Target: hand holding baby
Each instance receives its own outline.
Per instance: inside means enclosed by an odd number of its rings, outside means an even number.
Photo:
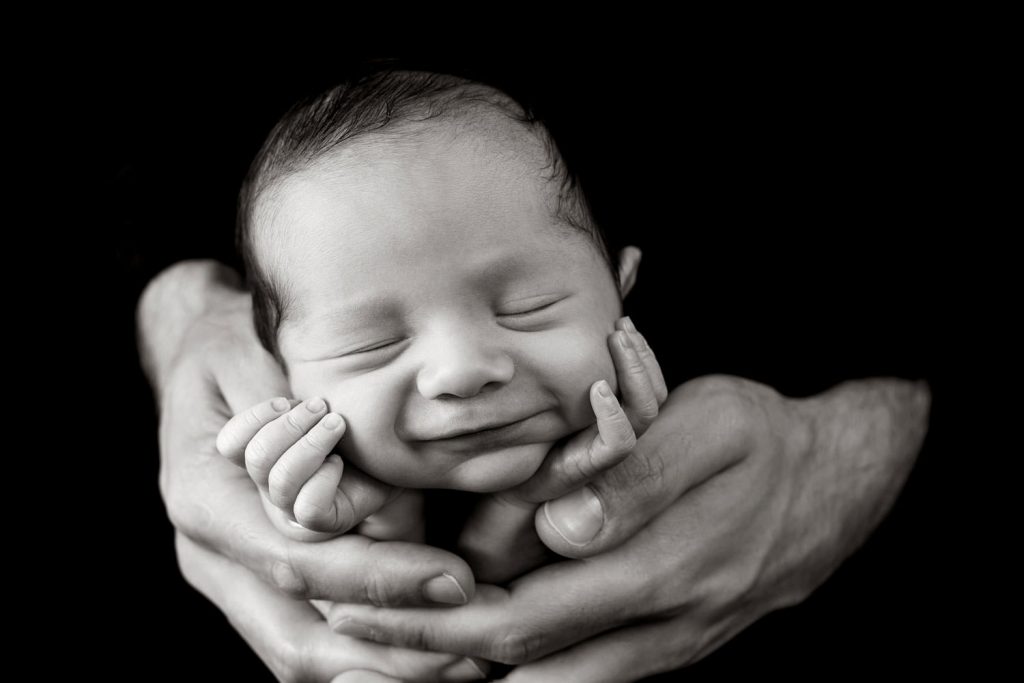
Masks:
[[[218,434],[217,447],[222,455],[246,468],[259,490],[270,518],[283,533],[298,540],[322,540],[341,534],[359,524],[359,534],[383,540],[422,541],[422,516],[415,515],[420,499],[414,492],[392,489],[386,496],[379,485],[368,485],[366,475],[351,467],[345,474],[341,457],[333,450],[346,431],[343,417],[328,410],[319,396],[302,402],[278,397],[251,407],[232,418]],[[558,443],[528,481],[483,499],[467,525],[459,551],[468,560],[478,580],[500,583],[543,563],[544,551],[534,530],[535,513],[539,529],[551,529],[536,511],[540,504],[573,491],[627,457],[638,439],[656,417],[668,391],[652,350],[627,317],[616,322],[617,330],[607,339],[624,405],[620,405],[606,379],[592,383],[588,397],[597,423]]]

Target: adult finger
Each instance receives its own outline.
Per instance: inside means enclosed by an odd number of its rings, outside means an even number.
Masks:
[[[578,680],[590,683],[616,683],[633,680],[680,667],[686,662],[685,635],[673,619],[615,630],[516,668],[504,680],[510,683],[562,683],[568,680]]]
[[[361,669],[342,673],[331,680],[331,683],[402,683],[401,679],[397,679],[377,672]]]
[[[369,669],[403,680],[420,681],[461,681],[482,679],[481,671],[475,663],[456,655],[418,651],[371,643],[337,635],[330,630],[320,613],[307,601],[295,600],[274,590],[244,568],[192,542],[178,533],[177,546],[179,564],[186,579],[225,613],[231,623],[281,680],[329,680],[341,671]]]
[[[640,358],[646,368],[658,405],[664,403],[668,395],[668,388],[663,373],[657,360],[645,337],[639,333],[631,319],[627,316],[619,320],[616,325],[616,329],[621,329],[629,333]]]
[[[411,608],[394,609],[335,603],[327,618],[333,629],[344,634],[393,645],[457,653],[510,664],[523,664],[635,620],[668,613],[689,599],[698,599],[705,594],[703,585],[695,582],[698,591],[689,590],[692,577],[682,570],[687,556],[705,551],[698,542],[708,522],[707,516],[693,513],[708,498],[704,495],[696,507],[692,502],[671,509],[624,545],[584,561],[568,561],[547,565],[513,582],[508,589],[482,583],[470,603],[451,609]]]
[[[623,542],[634,534],[681,495],[741,460],[748,451],[749,431],[745,402],[738,398],[728,378],[701,378],[684,384],[671,394],[658,418],[638,441],[631,456],[584,487],[543,505],[536,517],[536,532],[550,549],[566,557],[591,557]]]
[[[251,309],[247,308],[221,314],[216,322],[220,333],[216,335],[218,341],[200,357],[214,382],[225,404],[224,409],[227,418],[269,397],[291,395],[288,381],[280,365],[260,343],[253,327]]]
[[[472,574],[465,562],[450,553],[422,545],[397,542],[379,542],[357,535],[346,535],[317,544],[292,541],[279,534],[264,514],[254,487],[242,479],[218,487],[215,500],[193,506],[190,518],[176,520],[179,528],[251,569],[289,595],[378,604],[401,604],[434,601],[457,604],[464,601],[458,593],[471,594],[474,585]]]

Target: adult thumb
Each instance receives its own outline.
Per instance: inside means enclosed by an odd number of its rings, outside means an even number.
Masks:
[[[583,558],[614,548],[630,538],[681,496],[742,458],[746,450],[744,442],[718,411],[720,402],[694,391],[674,392],[656,420],[638,441],[632,454],[618,465],[600,475],[585,486],[542,505],[535,516],[535,528],[542,541],[553,551],[566,557]]]

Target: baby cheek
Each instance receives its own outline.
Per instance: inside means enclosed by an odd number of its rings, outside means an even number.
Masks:
[[[543,351],[537,357],[542,366],[540,370],[549,390],[557,394],[567,419],[574,428],[581,428],[593,423],[595,419],[589,398],[591,384],[602,379],[607,380],[615,392],[617,386],[614,367],[607,345],[605,332],[588,329],[575,329],[563,334],[543,345]]]
[[[389,470],[387,454],[392,451],[396,439],[394,428],[397,411],[400,401],[397,393],[400,389],[369,375],[341,378],[329,371],[314,373],[293,373],[291,384],[293,395],[297,398],[320,396],[326,400],[331,411],[344,416],[346,429],[338,450],[345,458],[369,473],[379,476]]]

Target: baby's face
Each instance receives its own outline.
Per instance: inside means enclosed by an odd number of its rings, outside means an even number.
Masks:
[[[526,481],[537,469],[555,441],[595,422],[587,392],[594,381],[606,378],[615,389],[615,375],[606,340],[621,312],[621,301],[609,268],[586,235],[554,224],[537,161],[499,157],[500,149],[472,135],[452,143],[432,137],[358,155],[290,179],[281,187],[259,255],[282,282],[289,301],[278,337],[295,397],[323,396],[349,425],[340,447],[342,456],[378,479],[400,486],[492,491]]]

